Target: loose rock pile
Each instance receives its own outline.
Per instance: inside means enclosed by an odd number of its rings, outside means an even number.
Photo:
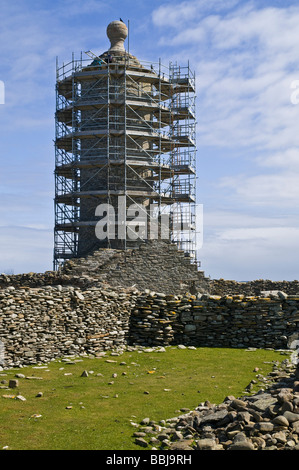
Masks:
[[[117,250],[115,249],[100,249],[85,257],[70,260],[66,262],[62,270],[63,275],[82,278],[87,275],[91,276],[96,280],[103,282],[113,288],[129,288],[133,286],[140,291],[147,289],[172,294],[184,293],[193,289],[201,292],[205,292],[209,289],[208,280],[204,277],[204,273],[198,269],[196,264],[191,264],[190,259],[183,250],[179,250],[176,244],[164,241],[153,240],[142,244],[138,249]]]
[[[220,405],[213,405],[208,402],[202,403],[194,410],[174,418],[159,423],[153,422],[148,419],[143,420],[138,430],[134,433],[136,444],[157,450],[295,450],[299,450],[299,368],[285,359],[282,367],[274,369],[268,378],[272,381],[267,390],[261,390],[256,394],[239,398],[228,396]]]

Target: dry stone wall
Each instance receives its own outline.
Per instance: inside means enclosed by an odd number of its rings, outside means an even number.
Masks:
[[[219,296],[204,294],[184,296],[168,296],[161,294],[147,293],[138,297],[136,305],[132,313],[130,329],[131,338],[134,343],[152,345],[173,343],[201,347],[228,347],[243,348],[247,347],[266,348],[287,348],[292,340],[297,338],[299,331],[299,295],[271,294],[267,297],[247,297],[243,295],[227,296]]]
[[[115,291],[94,288],[83,290],[72,287],[50,286],[43,288],[28,288],[18,289],[11,287],[0,290],[0,339],[4,348],[4,366],[15,366],[47,361],[65,355],[96,354],[104,350],[122,347],[126,344],[129,332],[129,316],[136,297],[134,292]]]
[[[140,292],[133,289],[92,288],[84,289],[61,285],[39,288],[14,288],[13,286],[0,290],[0,341],[4,348],[4,365],[9,367],[48,361],[66,355],[92,354],[97,355],[106,350],[123,349],[128,345],[157,346],[164,346],[172,344],[201,347],[266,348],[287,348],[292,339],[297,339],[299,327],[299,296],[282,294],[268,297],[223,296],[211,296],[207,294],[192,295],[188,294],[178,296],[150,291]]]
[[[49,271],[43,274],[31,273],[14,276],[0,275],[0,363],[4,352],[5,365],[9,367],[46,361],[66,355],[83,354],[99,354],[108,349],[124,348],[128,345],[161,346],[176,344],[201,347],[266,348],[288,348],[292,339],[299,337],[299,281],[275,283],[261,280],[248,283],[238,283],[234,281],[216,280],[210,281],[171,243],[152,242],[143,244],[139,249],[125,251],[102,249],[87,257],[71,260],[58,272]]]
[[[295,295],[299,293],[299,280],[288,281],[284,280],[280,281],[276,281],[260,279],[255,280],[251,281],[242,282],[238,282],[234,280],[217,279],[213,279],[208,281],[209,289],[209,293],[217,295],[236,295],[238,294],[250,296],[260,296],[263,292],[272,291],[281,291],[291,295]]]

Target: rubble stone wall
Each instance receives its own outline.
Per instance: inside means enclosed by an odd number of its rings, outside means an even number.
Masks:
[[[250,347],[261,348],[287,349],[290,345],[291,341],[299,336],[299,295],[288,295],[281,293],[279,295],[269,295],[269,297],[247,297],[243,295],[225,296],[206,295],[173,297],[154,294],[141,294],[138,298],[136,306],[132,312],[130,330],[131,339],[134,343],[153,345],[174,343],[202,347],[217,347],[240,348]]]
[[[66,355],[96,354],[109,349],[124,348],[128,344],[155,346],[179,344],[201,347],[227,347],[288,348],[291,340],[299,335],[299,282],[276,282],[260,280],[243,283],[232,281],[207,279],[175,244],[154,241],[142,245],[137,249],[128,250],[100,249],[86,257],[69,260],[59,272],[32,273],[13,275],[0,275],[0,364],[3,359],[3,350],[6,365],[11,366],[42,362]]]
[[[276,281],[261,279],[251,281],[243,282],[238,282],[234,280],[217,279],[213,279],[208,282],[209,286],[209,290],[210,294],[221,295],[234,295],[239,294],[252,296],[259,296],[262,292],[267,291],[281,291],[291,295],[295,295],[299,293],[299,280],[288,281],[284,280],[280,281]]]
[[[19,288],[10,287],[0,290],[0,338],[4,352],[4,366],[15,366],[40,362],[44,362],[66,355],[95,354],[108,349],[113,349],[125,346],[129,333],[129,319],[131,310],[134,305],[136,297],[133,292],[128,293],[94,288],[83,290],[68,286],[64,287],[60,285],[41,288]]]
[[[102,351],[123,348],[128,344],[152,346],[164,346],[174,344],[181,344],[200,347],[223,347],[242,348],[246,347],[286,349],[289,345],[292,338],[296,339],[299,328],[299,296],[282,294],[278,296],[261,297],[231,296],[211,296],[207,294],[192,295],[188,294],[178,296],[150,291],[140,292],[133,289],[92,288],[83,289],[76,287],[58,285],[33,288],[29,287],[19,288],[10,287],[0,290],[0,339],[4,352],[4,365],[9,367],[48,361],[65,355],[98,354]]]

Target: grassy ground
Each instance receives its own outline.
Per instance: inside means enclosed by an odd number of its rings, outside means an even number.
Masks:
[[[285,358],[278,352],[267,350],[250,351],[235,349],[199,348],[195,349],[179,349],[175,347],[167,347],[165,352],[125,352],[119,356],[107,354],[105,358],[75,358],[70,365],[63,361],[57,361],[44,365],[2,371],[0,381],[13,379],[18,372],[28,377],[41,377],[42,379],[21,378],[17,389],[0,390],[0,449],[6,446],[14,450],[141,450],[134,443],[132,422],[139,423],[143,418],[148,417],[153,420],[167,419],[178,415],[181,408],[193,409],[201,402],[208,400],[212,403],[220,403],[228,395],[241,396],[249,382],[257,377],[254,368],[258,367],[264,376],[272,369],[272,361],[281,361]],[[26,401],[3,397],[3,395],[22,395]],[[80,376],[85,369],[89,372],[87,377]],[[35,396],[42,391],[42,397]]]

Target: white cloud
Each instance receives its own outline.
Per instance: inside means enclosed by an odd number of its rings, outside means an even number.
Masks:
[[[291,104],[291,95],[290,84],[296,77],[296,65],[299,79],[299,64],[298,33],[299,7],[273,8],[256,8],[254,3],[220,13],[210,3],[205,2],[204,17],[200,2],[191,1],[177,4],[172,11],[170,5],[163,5],[153,13],[154,21],[161,26],[165,20],[169,26],[174,22],[178,30],[174,33],[170,30],[162,36],[162,44],[178,48],[188,46],[184,53],[188,53],[191,63],[195,65],[198,79],[198,118],[201,144],[225,146],[239,145],[244,146],[255,145],[261,148],[276,148],[280,146],[295,146],[299,144],[299,134],[296,129],[299,116],[299,108]],[[180,21],[173,20],[180,17]]]
[[[277,2],[268,2],[271,7],[262,8],[258,1],[189,0],[180,2],[156,2],[157,8],[147,2],[136,3],[134,7],[126,0],[121,7],[131,6],[131,51],[143,60],[145,52],[156,60],[162,53],[166,59],[185,64],[188,59],[196,70],[199,173],[204,189],[199,191],[201,202],[213,201],[212,212],[204,213],[204,244],[201,251],[203,263],[214,276],[242,278],[242,272],[253,278],[264,277],[271,271],[278,277],[282,265],[293,274],[297,261],[293,253],[298,251],[296,216],[290,214],[296,212],[299,193],[297,186],[299,135],[298,131],[299,107],[291,103],[291,82],[299,78],[299,56],[298,41],[299,7],[275,7]],[[2,21],[0,35],[1,80],[6,84],[6,105],[0,108],[2,169],[1,174],[2,193],[1,226],[17,224],[31,228],[52,227],[53,219],[52,195],[48,187],[53,184],[46,176],[54,165],[54,149],[51,142],[54,137],[55,85],[55,56],[59,55],[61,61],[71,59],[71,52],[85,50],[104,51],[107,45],[106,30],[107,23],[122,14],[115,6],[115,2],[69,0],[49,2],[42,0],[38,2],[16,0],[15,2],[1,2]],[[23,266],[31,264],[34,251],[29,238],[18,236],[14,228],[14,235],[7,231],[3,239],[0,255],[14,254],[14,246],[21,245],[16,254],[27,258]],[[44,249],[52,250],[52,236],[47,242],[42,234]],[[269,213],[274,214],[278,207],[282,216],[270,219]],[[34,241],[44,231],[32,231]],[[99,19],[90,26],[91,15]],[[43,161],[47,168],[38,167]],[[136,19],[139,11],[143,11],[140,18]],[[219,210],[217,220],[213,215]],[[42,194],[42,183],[46,188]],[[289,243],[285,243],[287,232]],[[258,215],[252,215],[256,208]]]
[[[289,227],[294,227],[295,222],[293,218],[284,214],[276,213],[273,215],[263,213],[259,215],[242,211],[242,207],[238,207],[233,210],[221,209],[216,210],[210,209],[204,210],[204,217],[205,225],[209,230],[213,229],[214,233],[222,234],[221,229],[226,231],[232,228],[236,230],[243,229],[247,230],[248,228],[255,229],[259,229],[260,227],[273,228]],[[297,223],[299,227],[299,220]]]
[[[199,258],[202,263],[202,268],[207,276],[215,279],[219,278],[232,279],[239,281],[245,281],[259,279],[284,280],[291,280],[298,279],[298,265],[299,261],[297,241],[291,238],[291,244],[288,239],[283,240],[279,239],[275,243],[268,240],[263,240],[259,238],[255,240],[223,240],[215,238],[204,242],[203,247],[199,252]]]
[[[245,213],[222,212],[205,214],[204,242],[202,248],[198,251],[204,272],[212,278],[222,278],[242,281],[258,279],[287,280],[298,279],[298,271],[299,255],[298,246],[299,232],[298,219],[290,217],[259,217],[251,216]]]
[[[239,0],[209,0],[208,2],[205,0],[194,0],[188,1],[189,0],[178,3],[171,2],[170,4],[162,5],[153,11],[152,16],[153,22],[154,24],[163,28],[167,26],[176,29],[182,29],[187,22],[193,22],[198,20],[206,15],[210,11],[218,12],[232,8],[239,3]]]
[[[81,0],[64,0],[63,3],[58,3],[57,11],[57,15],[71,17],[79,15],[80,16],[91,13],[94,14],[100,13],[107,10],[107,2],[98,0],[84,0],[84,2]]]
[[[52,269],[53,237],[52,230],[45,230],[20,226],[9,226],[5,227],[1,226],[0,231],[1,259],[0,260],[0,273],[5,272],[9,272],[15,274],[30,272],[42,272]]]
[[[278,170],[299,171],[299,148],[295,147],[278,152],[274,152],[268,155],[259,156],[257,159],[257,163],[261,166],[272,168],[277,168]]]
[[[295,227],[259,227],[255,228],[249,227],[244,228],[224,230],[219,236],[219,240],[240,240],[247,241],[251,240],[258,241],[277,242],[284,240],[289,242],[291,241],[297,243],[299,236],[299,228]]]
[[[176,5],[163,5],[154,10],[152,14],[153,23],[158,26],[162,26],[163,27],[167,26],[172,27],[176,29],[179,28],[183,21],[187,21],[195,17],[194,15],[198,14],[199,2],[192,2],[186,1]]]
[[[299,199],[299,195],[298,174],[289,172],[273,174],[260,174],[253,176],[240,175],[236,177],[226,177],[222,178],[220,185],[225,188],[229,188],[234,198],[240,203],[244,203],[254,205],[278,207],[296,207],[295,204]]]

